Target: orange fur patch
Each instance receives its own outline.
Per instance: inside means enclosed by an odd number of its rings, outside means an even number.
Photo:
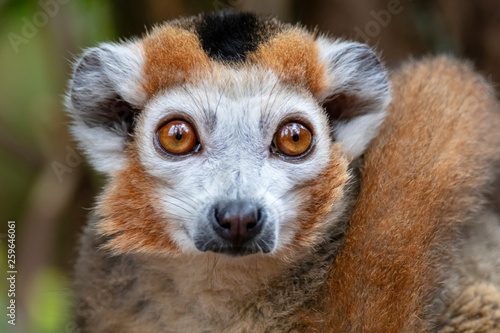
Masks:
[[[147,174],[135,157],[132,157],[128,168],[121,171],[111,179],[107,186],[98,206],[97,211],[103,218],[99,223],[97,227],[98,232],[106,236],[111,236],[105,247],[115,253],[135,252],[150,253],[159,253],[166,254],[175,252],[177,248],[166,233],[165,220],[155,209],[159,204],[154,193],[154,182],[148,178]]]
[[[272,70],[285,82],[292,84],[305,86],[315,95],[326,88],[328,84],[325,65],[319,61],[319,52],[313,37],[298,29],[292,29],[273,38],[267,43],[262,44],[255,53],[249,55],[249,62],[259,64]]]
[[[457,227],[463,223],[473,211],[480,208],[482,193],[492,180],[494,168],[500,157],[500,110],[493,90],[466,65],[443,58],[408,65],[391,77],[395,95],[385,125],[367,153],[361,192],[351,221],[344,248],[333,266],[324,296],[326,300],[323,311],[302,320],[308,323],[318,323],[317,332],[426,332],[436,313],[429,312],[441,289],[442,276],[447,274],[442,267],[450,241]]]
[[[333,210],[335,205],[339,203],[342,198],[343,189],[349,178],[349,174],[347,171],[348,165],[348,161],[342,154],[339,144],[333,144],[330,156],[330,164],[324,172],[315,179],[305,184],[301,194],[303,200],[300,208],[301,214],[297,217],[301,227],[300,231],[296,234],[295,239],[292,243],[295,245],[310,247],[317,243],[317,239],[323,231],[323,226],[329,221],[325,221],[326,215]]]
[[[145,59],[143,68],[144,72],[144,79],[143,86],[147,94],[150,96],[161,90],[176,84],[180,84],[191,80],[198,77],[200,73],[208,72],[210,69],[210,61],[208,56],[203,50],[198,38],[194,33],[184,29],[172,27],[167,25],[167,26],[157,29],[150,35],[145,38],[143,42],[143,47]]]

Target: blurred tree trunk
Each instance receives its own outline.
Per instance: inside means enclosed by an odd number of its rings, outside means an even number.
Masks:
[[[438,0],[436,3],[436,9],[441,15],[444,22],[446,22],[451,39],[455,46],[465,58],[473,60],[478,68],[486,75],[491,75],[493,81],[498,82],[500,78],[500,1],[496,0],[478,0],[474,1],[460,0]]]
[[[367,0],[352,1],[340,0],[313,0],[303,1],[295,0],[295,17],[310,27],[318,27],[321,32],[329,33],[334,37],[341,37],[368,43],[382,53],[384,59],[387,63],[395,65],[403,59],[407,59],[409,54],[419,56],[425,54],[427,50],[426,42],[419,33],[414,17],[416,5],[407,1]]]

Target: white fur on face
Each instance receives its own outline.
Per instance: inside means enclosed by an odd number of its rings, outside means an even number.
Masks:
[[[293,208],[300,206],[300,198],[294,191],[296,186],[316,178],[328,164],[331,141],[327,120],[321,108],[311,95],[292,90],[283,85],[272,73],[251,69],[229,69],[197,84],[170,90],[148,103],[139,121],[136,135],[141,161],[148,173],[157,179],[157,194],[162,204],[162,210],[169,223],[165,227],[179,247],[186,251],[197,251],[192,240],[202,233],[211,231],[208,216],[210,208],[219,201],[240,199],[262,204],[268,218],[265,227],[273,230],[276,242],[272,247],[276,250],[289,244],[299,227],[295,221],[298,212]],[[158,126],[164,123],[166,119],[187,119],[196,128],[202,147],[200,152],[187,157],[175,157],[167,156],[155,149],[154,136]],[[311,124],[314,135],[314,149],[302,160],[289,162],[270,153],[270,146],[275,133],[285,121],[306,121]]]

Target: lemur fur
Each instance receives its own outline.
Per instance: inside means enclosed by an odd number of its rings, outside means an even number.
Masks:
[[[220,12],[172,21],[153,29],[142,38],[120,43],[106,43],[86,51],[76,64],[65,105],[73,118],[72,132],[94,168],[109,177],[82,236],[80,254],[75,270],[78,322],[83,332],[398,332],[433,330],[446,324],[445,311],[454,296],[478,279],[468,265],[482,265],[481,282],[499,286],[498,259],[487,251],[500,250],[499,224],[495,213],[482,219],[484,196],[494,178],[500,154],[500,113],[492,88],[467,65],[445,58],[410,63],[390,76],[369,46],[312,33],[302,27],[247,13]],[[229,241],[214,230],[215,206],[229,202],[248,203],[259,209],[259,232],[243,244]],[[172,120],[184,120],[195,128],[199,149],[182,156],[167,154],[158,147],[158,130]],[[277,131],[288,121],[305,125],[313,135],[309,151],[292,159],[272,150]],[[460,231],[468,228],[479,232],[488,224],[491,248],[473,247],[482,239]]]

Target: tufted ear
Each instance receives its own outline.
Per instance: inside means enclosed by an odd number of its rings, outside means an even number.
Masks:
[[[103,44],[98,47],[87,50],[77,62],[66,98],[66,108],[73,118],[72,131],[80,146],[88,156],[91,163],[99,172],[108,173],[121,167],[124,159],[123,153],[125,144],[134,130],[135,120],[146,100],[146,95],[142,87],[142,68],[143,60],[140,48],[131,42],[124,44]]]
[[[377,133],[378,129],[385,118],[386,112],[385,110],[391,99],[387,72],[373,50],[366,45],[355,42],[334,41],[321,37],[317,39],[320,60],[327,65],[328,87],[319,93],[319,99],[328,115],[335,140],[341,143],[345,150],[354,158],[360,156]]]

